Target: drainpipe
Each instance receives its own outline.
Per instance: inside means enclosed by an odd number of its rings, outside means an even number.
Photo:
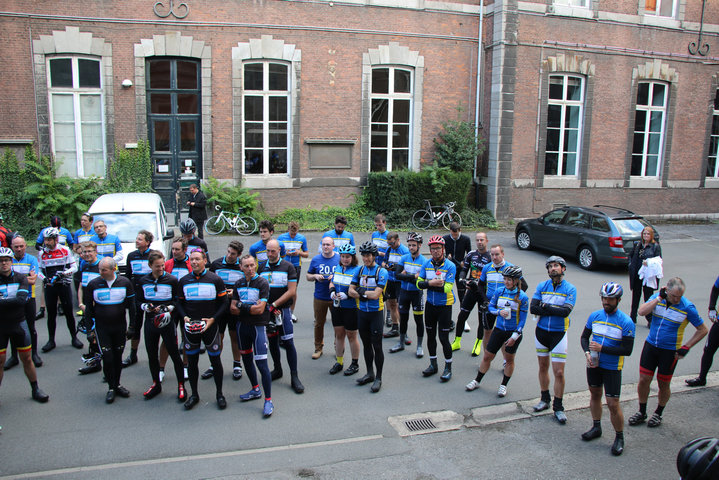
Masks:
[[[482,69],[481,64],[483,43],[482,45],[483,18],[484,0],[480,0],[480,12],[478,34],[477,72],[476,89],[475,116],[475,142],[478,142],[479,138],[480,108],[481,80],[481,73]],[[474,160],[473,177],[473,181],[475,188],[475,208],[479,209],[479,181],[477,169],[478,169],[478,159],[476,156]]]

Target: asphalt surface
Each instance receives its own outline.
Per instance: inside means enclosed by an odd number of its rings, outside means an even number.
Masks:
[[[81,352],[70,346],[67,332],[58,327],[58,349],[42,356],[46,364],[38,370],[40,385],[52,398],[44,406],[29,399],[30,389],[19,366],[5,373],[0,392],[0,475],[12,478],[258,478],[518,478],[677,478],[674,458],[685,441],[701,435],[717,435],[719,376],[713,372],[709,388],[675,393],[665,411],[663,425],[657,429],[626,426],[627,449],[618,459],[608,453],[614,436],[605,408],[603,437],[588,444],[578,438],[591,424],[586,398],[586,382],[579,338],[588,314],[601,307],[597,294],[600,284],[611,279],[627,284],[624,269],[584,271],[571,261],[566,278],[578,288],[578,302],[572,314],[565,401],[569,406],[569,424],[560,427],[551,417],[525,414],[539,394],[530,320],[507,397],[500,399],[495,393],[501,379],[501,359],[496,360],[477,392],[464,392],[464,385],[475,376],[478,360],[469,356],[477,325],[474,313],[470,318],[471,332],[464,334],[462,350],[455,352],[453,380],[442,385],[437,377],[421,378],[428,360],[414,358],[414,344],[402,353],[385,354],[384,384],[380,393],[371,395],[368,387],[356,387],[355,377],[331,376],[326,373],[334,361],[331,327],[326,325],[324,356],[312,361],[312,284],[301,280],[295,330],[300,376],[307,389],[301,396],[291,391],[284,358],[285,377],[274,383],[272,395],[276,409],[271,419],[261,418],[262,401],[240,403],[237,396],[250,388],[247,379],[231,381],[229,356],[225,353],[224,391],[230,406],[223,412],[216,408],[213,381],[200,381],[201,404],[187,413],[175,399],[174,375],[169,369],[162,395],[145,402],[141,394],[151,383],[145,352],[141,350],[139,363],[123,371],[122,382],[133,394],[129,399],[118,398],[112,406],[104,404],[105,385],[100,374],[77,376]],[[660,225],[666,277],[679,275],[687,282],[687,296],[705,316],[711,286],[716,278],[717,225]],[[508,260],[523,267],[531,291],[547,277],[543,266],[547,252],[521,252],[514,245],[512,231],[490,232],[490,243],[503,243]],[[454,412],[450,431],[403,437],[390,423],[396,416],[417,415],[432,418],[439,411]],[[623,403],[626,418],[636,410],[632,384],[638,380],[639,353],[648,329],[639,323],[635,351],[625,362]],[[702,342],[676,368],[676,385],[698,371]],[[231,236],[207,238],[211,257],[220,256]],[[309,233],[310,251],[316,252],[320,233]],[[38,322],[40,345],[48,338],[44,321]],[[484,424],[482,415],[507,421]],[[242,238],[246,250],[257,237]],[[657,405],[655,396],[649,402],[649,412]],[[397,341],[386,339],[385,352]],[[628,312],[629,297],[620,306]],[[201,372],[210,363],[202,357]],[[414,328],[410,319],[411,338],[415,341]],[[359,234],[357,240],[364,240],[369,234]]]

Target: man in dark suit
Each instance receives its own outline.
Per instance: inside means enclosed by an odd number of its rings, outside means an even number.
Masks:
[[[471,241],[468,236],[461,233],[461,226],[456,222],[450,222],[450,234],[448,234],[443,237],[445,242],[445,250],[447,258],[454,263],[458,271],[460,271],[462,263],[466,255],[471,249]],[[460,303],[464,297],[466,289],[459,286],[459,283],[457,286],[458,295]]]
[[[197,226],[197,234],[199,238],[204,238],[203,230],[204,223],[207,219],[206,206],[206,197],[204,193],[200,191],[198,185],[193,184],[189,187],[191,195],[187,203],[189,210],[189,218],[193,219]]]

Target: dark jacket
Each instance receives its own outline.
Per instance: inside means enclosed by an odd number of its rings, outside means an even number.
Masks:
[[[648,244],[646,247],[642,247],[641,241],[635,241],[633,247],[630,257],[629,270],[630,285],[633,289],[635,282],[639,282],[638,272],[641,267],[644,260],[657,256],[661,257],[661,246],[657,243]]]
[[[198,190],[198,194],[190,196],[188,201],[196,203],[194,206],[189,206],[189,217],[193,219],[197,223],[203,222],[207,219],[206,206],[206,197],[204,193],[200,190]]]
[[[451,234],[447,234],[443,238],[445,242],[445,255],[456,265],[458,273],[465,257],[471,249],[471,242],[468,236],[461,234],[456,241],[452,238]]]

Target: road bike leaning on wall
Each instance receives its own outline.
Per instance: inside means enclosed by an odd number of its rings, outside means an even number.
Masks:
[[[412,224],[418,229],[426,230],[431,228],[435,228],[441,223],[445,229],[449,230],[449,226],[451,222],[457,222],[461,227],[462,221],[460,215],[454,211],[455,202],[449,202],[441,207],[437,206],[431,206],[430,201],[425,198],[426,208],[418,210],[412,215]]]
[[[239,235],[252,235],[257,229],[257,222],[253,217],[246,215],[241,215],[241,212],[237,213],[227,213],[218,205],[214,208],[220,213],[209,218],[204,225],[204,230],[211,235],[218,235],[227,228],[236,230]]]

